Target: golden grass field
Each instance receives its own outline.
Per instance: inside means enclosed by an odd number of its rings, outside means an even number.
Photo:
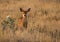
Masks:
[[[60,0],[0,0],[0,42],[60,42]],[[15,29],[11,29],[7,26],[5,30],[3,32],[2,27],[2,25],[1,24],[3,20],[5,20],[7,15],[9,15],[13,18],[16,19],[22,16],[22,14],[25,14],[19,10],[19,8],[23,8],[24,10],[28,10],[26,9],[31,8],[30,13],[29,11],[27,15],[28,17],[28,28],[26,29],[22,28],[23,30],[23,31],[18,28],[15,32],[14,34],[13,30]],[[17,24],[17,22],[14,23]]]

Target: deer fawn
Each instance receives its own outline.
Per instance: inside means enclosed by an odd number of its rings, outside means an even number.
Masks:
[[[20,11],[24,13],[23,15],[22,13],[22,17],[18,19],[18,27],[21,28],[23,28],[21,27],[27,28],[28,21],[27,20],[27,14],[30,10],[32,8],[30,8],[26,11],[21,8],[20,7]]]

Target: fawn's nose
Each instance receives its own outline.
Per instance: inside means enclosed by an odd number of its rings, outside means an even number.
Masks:
[[[25,14],[24,16],[26,16]]]

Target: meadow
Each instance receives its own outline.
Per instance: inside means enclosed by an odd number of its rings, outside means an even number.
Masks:
[[[60,0],[0,0],[0,42],[60,42]],[[28,22],[28,24],[26,29],[23,27],[21,30],[19,27],[18,28],[16,24],[17,24],[16,20],[20,17],[23,15],[21,14],[25,14],[18,9],[23,8],[23,10],[27,10],[28,8],[32,8],[31,9],[27,14],[28,18],[27,16]],[[14,28],[11,29],[6,23],[2,25],[3,21],[7,19],[6,18],[9,14],[14,22],[15,26],[14,27],[12,26]],[[6,25],[6,28],[3,30],[3,27]]]

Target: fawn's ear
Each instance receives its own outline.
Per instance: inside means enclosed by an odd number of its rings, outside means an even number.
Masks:
[[[30,7],[28,10],[28,13],[31,9]]]
[[[21,13],[23,11],[21,7],[20,9]]]

